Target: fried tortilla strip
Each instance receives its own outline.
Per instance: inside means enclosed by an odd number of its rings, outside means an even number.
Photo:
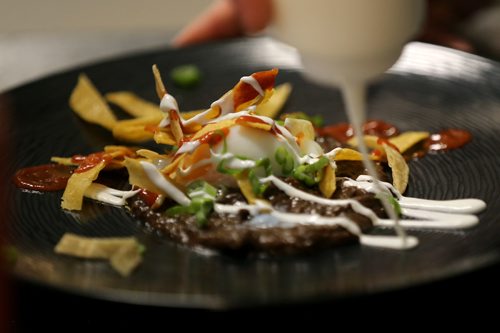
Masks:
[[[160,72],[156,64],[152,65],[152,69],[155,81],[155,87],[157,95],[160,100],[167,94],[167,91],[163,83]]]
[[[159,188],[150,180],[140,162],[140,160],[127,158],[125,160],[125,165],[128,171],[129,175],[129,182],[130,184],[147,190],[153,192],[157,194],[165,194],[163,190]]]
[[[379,137],[372,135],[364,135],[363,138],[365,144],[368,148],[373,149],[382,149],[381,145],[378,143]],[[358,141],[356,137],[353,137],[347,141],[347,145],[354,147],[358,147]]]
[[[106,161],[102,161],[90,169],[86,171],[82,172],[76,172],[72,174],[68,181],[66,188],[63,194],[62,199],[61,208],[69,210],[81,210],[83,201],[84,193],[94,180],[98,177],[99,173],[106,165]]]
[[[334,160],[337,161],[347,160],[356,161],[361,161],[362,159],[362,154],[359,152],[355,150],[347,148],[343,148],[335,155]]]
[[[107,93],[105,96],[106,100],[118,106],[130,115],[136,118],[145,117],[151,117],[159,115],[162,115],[161,111],[158,105],[150,102],[141,98],[135,94],[131,92],[126,91],[117,92]]]
[[[323,174],[321,180],[319,184],[319,188],[321,192],[325,198],[331,198],[336,189],[336,180],[335,169],[329,164],[322,170]]]
[[[173,181],[173,180],[167,177],[152,164],[146,161],[139,161],[135,159],[126,158],[125,164],[129,173],[129,183],[152,192],[171,198],[178,203],[184,206],[189,205],[191,200],[189,198]]]
[[[214,123],[210,123],[206,125],[200,130],[194,134],[194,135],[191,139],[191,141],[196,140],[211,132],[219,131],[232,126],[236,123],[236,119],[227,119]]]
[[[254,112],[258,115],[265,116],[275,119],[282,109],[286,102],[292,90],[292,85],[289,83],[285,83],[276,87],[274,92],[272,96],[264,103],[259,104]]]
[[[109,154],[113,159],[106,165],[105,170],[112,170],[119,169],[124,167],[124,158],[129,157],[136,158],[137,156],[134,149],[126,146],[113,145],[109,145],[104,147],[104,152]]]
[[[188,111],[180,112],[181,115],[184,120],[187,120],[194,117],[195,116],[205,111],[206,110],[191,110],[193,111]]]
[[[54,249],[56,253],[89,259],[105,259],[110,260],[111,266],[123,276],[127,276],[142,262],[141,251],[141,244],[133,237],[92,238],[80,236],[70,233],[65,233]]]
[[[183,129],[182,128],[181,121],[176,111],[172,110],[169,111],[170,119],[170,128],[177,145],[179,145],[182,140],[184,137]]]
[[[269,131],[272,129],[272,125],[266,123],[262,123],[244,119],[243,117],[241,118],[236,119],[236,124],[247,127],[258,129],[265,131]]]
[[[155,135],[150,131],[145,130],[146,126],[156,126],[160,122],[163,117],[161,113],[156,115],[125,120],[118,121],[112,130],[113,135],[116,139],[128,142],[135,143],[139,143],[152,140]]]
[[[176,141],[170,129],[168,128],[164,128],[166,129],[159,129],[154,132],[154,136],[153,137],[155,142],[159,144],[172,145],[176,145]]]
[[[50,161],[61,165],[72,166],[78,166],[79,164],[72,161],[74,160],[70,157],[60,157],[54,156],[52,157],[51,157]]]
[[[294,118],[286,118],[284,123],[285,127],[289,130],[292,135],[296,137],[302,154],[307,154],[314,153],[319,155],[323,154],[323,150],[319,144],[315,140],[315,131],[313,126],[311,122],[307,120]]]
[[[85,74],[80,74],[78,82],[71,95],[70,100],[70,106],[81,118],[90,123],[93,123],[101,126],[111,131],[117,121],[115,116],[101,95],[89,79]]]
[[[249,204],[255,204],[257,198],[254,193],[252,187],[251,183],[248,177],[248,172],[246,171],[236,176],[235,177],[238,185],[241,192],[244,196]]]
[[[428,138],[430,134],[427,132],[409,131],[401,134],[397,136],[387,139],[391,144],[398,148],[398,149],[402,154],[410,149],[420,142]],[[369,135],[364,135],[364,141],[368,148],[382,150],[382,147],[377,136]],[[347,143],[351,146],[355,147],[359,146],[356,138],[351,138]]]
[[[402,154],[406,152],[420,142],[426,139],[431,135],[427,132],[409,131],[410,132],[405,132],[395,137],[389,139],[389,142],[398,148],[401,153]]]
[[[109,258],[110,263],[113,268],[124,277],[129,276],[134,269],[142,262],[142,257],[139,244],[138,242],[135,246],[123,246],[119,247],[117,251]]]
[[[260,93],[256,90],[254,86],[242,80],[237,83],[232,90],[234,105],[234,110],[237,112],[247,108],[247,107],[256,103],[261,103],[263,102],[272,95],[276,77],[278,73],[278,69],[275,68],[271,70],[252,73],[251,78],[257,82],[264,93],[264,96],[260,96]]]
[[[112,155],[113,157],[114,158],[122,156],[126,156],[131,157],[135,156],[135,150],[132,148],[127,146],[119,145],[108,145],[104,147],[103,151]]]
[[[392,171],[393,185],[402,195],[406,189],[408,183],[409,173],[409,168],[403,156],[394,148],[390,145],[384,143],[383,145],[387,158],[388,163]]]
[[[285,127],[289,130],[291,134],[300,139],[298,140],[305,139],[313,140],[315,137],[315,131],[313,126],[311,122],[307,120],[302,119],[290,118],[286,118],[284,123]]]
[[[158,160],[166,160],[168,157],[165,155],[160,154],[154,151],[146,149],[140,149],[136,151],[137,156],[138,155],[144,157],[151,161]]]

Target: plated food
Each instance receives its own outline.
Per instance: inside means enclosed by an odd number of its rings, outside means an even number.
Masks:
[[[132,142],[134,146],[105,146],[103,151],[84,156],[52,157],[52,164],[34,169],[20,170],[16,177],[18,186],[35,190],[63,190],[61,208],[78,212],[87,198],[113,205],[128,207],[132,215],[169,238],[185,244],[232,252],[280,254],[324,248],[358,240],[364,245],[402,249],[415,247],[418,242],[413,236],[371,235],[373,227],[390,228],[398,224],[411,228],[467,228],[479,223],[475,214],[485,208],[484,201],[473,199],[435,201],[404,197],[409,171],[406,159],[429,149],[456,148],[470,140],[466,132],[458,130],[443,132],[439,138],[426,132],[398,132],[393,126],[379,121],[367,123],[365,141],[372,149],[371,158],[377,163],[382,183],[366,175],[348,124],[315,127],[308,116],[292,114],[276,118],[290,91],[290,85],[273,87],[278,70],[274,69],[243,77],[234,87],[204,110],[182,113],[174,97],[167,93],[159,74],[155,68],[156,87],[161,107],[138,99],[129,93],[114,94],[106,97],[135,117],[129,120],[117,120],[106,101],[85,76],[81,77],[71,97],[72,108],[84,119],[108,128],[118,140]],[[103,184],[102,179],[115,173],[117,177],[123,177],[125,169],[130,187],[116,188]],[[379,199],[388,196],[400,215],[400,221],[389,220]],[[150,139],[161,145],[162,149],[156,151],[136,147],[139,143]]]

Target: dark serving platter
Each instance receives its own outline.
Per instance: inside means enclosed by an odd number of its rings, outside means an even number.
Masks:
[[[210,255],[163,240],[147,232],[122,209],[86,201],[82,213],[69,213],[60,208],[60,193],[28,193],[17,189],[8,181],[5,190],[10,201],[4,213],[10,220],[8,236],[19,254],[13,272],[16,278],[74,294],[128,303],[180,307],[218,309],[339,299],[359,295],[366,295],[413,286],[454,276],[496,263],[500,261],[500,65],[482,58],[427,44],[413,43],[408,46],[399,62],[369,88],[369,119],[382,119],[395,124],[402,130],[422,130],[437,132],[443,128],[463,128],[473,133],[473,141],[462,149],[442,154],[435,154],[410,163],[411,175],[407,195],[431,199],[478,198],[487,202],[487,209],[480,215],[480,225],[470,230],[434,231],[408,231],[420,239],[420,247],[410,251],[383,250],[355,244],[311,254],[268,258],[245,258],[214,254]],[[182,110],[204,108],[234,85],[241,76],[273,67],[281,68],[277,83],[292,82],[294,89],[285,111],[300,111],[323,115],[327,122],[346,121],[340,93],[334,88],[316,84],[302,74],[299,54],[292,48],[268,38],[253,38],[203,45],[179,50],[167,49],[127,57],[79,68],[43,79],[0,94],[3,133],[8,133],[9,152],[2,152],[9,178],[17,168],[47,163],[51,156],[68,156],[100,150],[106,144],[118,143],[105,130],[83,122],[72,113],[67,101],[79,73],[85,72],[102,92],[130,90],[152,101],[156,101],[151,65],[156,63],[164,73],[181,64],[196,64],[204,74],[201,84],[193,90],[178,89],[167,81],[169,92],[176,97]],[[83,260],[57,255],[52,250],[65,231],[88,236],[117,236],[136,235],[147,247],[142,266],[130,277],[122,278],[104,262]]]

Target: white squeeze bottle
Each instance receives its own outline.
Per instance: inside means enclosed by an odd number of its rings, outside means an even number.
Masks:
[[[319,81],[335,85],[342,91],[349,120],[354,129],[357,139],[360,143],[359,150],[364,154],[364,163],[371,176],[376,180],[376,173],[373,164],[368,158],[366,146],[363,144],[361,128],[366,118],[366,102],[365,93],[368,82],[381,74],[394,64],[399,57],[405,44],[418,32],[424,18],[425,6],[424,0],[274,0],[275,12],[275,33],[278,38],[297,48],[301,55],[306,74]],[[404,232],[396,222],[396,230],[402,242],[402,247],[412,247]],[[397,222],[397,217],[388,199],[382,201],[390,217]]]

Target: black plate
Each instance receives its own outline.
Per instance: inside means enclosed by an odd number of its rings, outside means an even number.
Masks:
[[[413,251],[392,251],[354,245],[320,252],[312,255],[261,259],[248,259],[203,254],[146,233],[124,210],[86,201],[83,213],[73,214],[60,209],[60,193],[37,194],[23,192],[8,185],[12,206],[10,237],[20,253],[14,272],[20,278],[79,294],[126,302],[181,307],[220,308],[326,300],[378,292],[415,285],[473,270],[498,261],[500,244],[500,116],[500,66],[490,61],[443,48],[422,44],[411,44],[398,64],[369,89],[369,117],[393,122],[402,130],[424,130],[435,132],[446,127],[464,128],[472,132],[474,140],[463,149],[443,154],[432,155],[411,164],[409,196],[437,199],[473,197],[485,200],[488,205],[477,228],[464,231],[410,231],[420,238],[421,245]],[[32,83],[0,95],[1,110],[9,115],[12,153],[10,169],[47,163],[52,155],[64,156],[95,151],[114,141],[103,129],[82,122],[68,108],[68,98],[80,72],[85,72],[102,92],[131,90],[152,101],[156,101],[150,65],[156,63],[164,73],[181,64],[197,64],[203,73],[202,85],[193,90],[182,90],[167,84],[171,92],[184,110],[207,107],[243,75],[272,67],[281,67],[279,82],[291,81],[295,88],[285,110],[323,114],[328,121],[346,121],[338,90],[314,84],[302,76],[298,54],[292,49],[268,38],[238,40],[179,50],[163,50],[81,68]],[[147,246],[143,265],[130,277],[122,278],[105,263],[77,259],[55,255],[52,249],[65,231],[90,236],[114,236],[137,235]]]

